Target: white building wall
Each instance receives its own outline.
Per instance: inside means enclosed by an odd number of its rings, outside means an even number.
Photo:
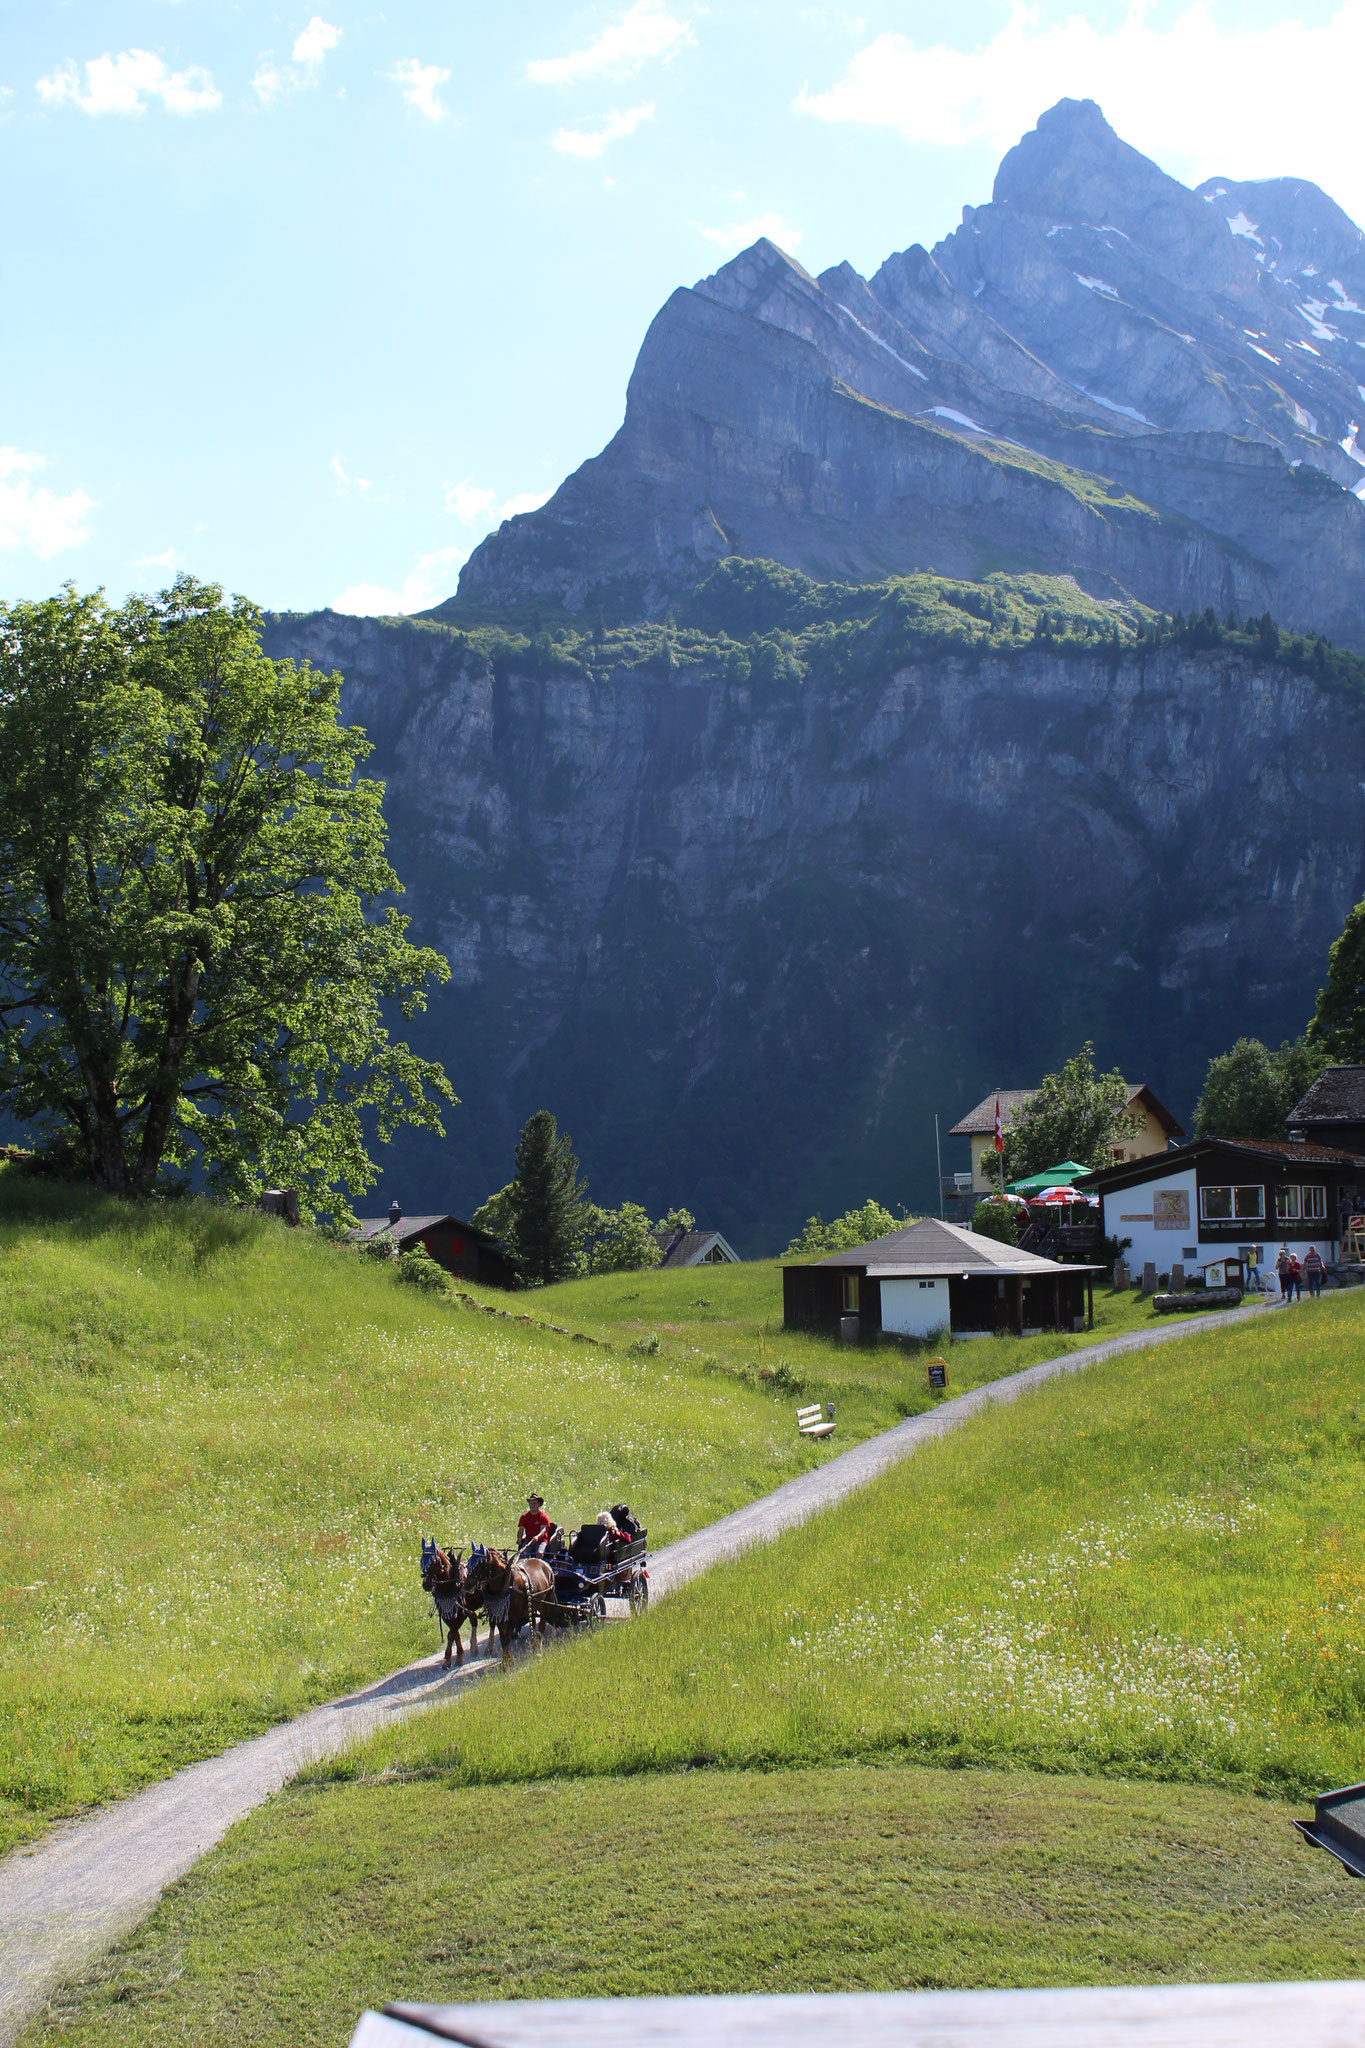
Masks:
[[[925,1337],[949,1328],[950,1322],[949,1275],[940,1275],[927,1278],[883,1279],[880,1284],[882,1329],[888,1332],[915,1337]]]
[[[1239,1244],[1258,1245],[1262,1251],[1261,1272],[1271,1278],[1282,1241],[1273,1218],[1237,1225],[1238,1237],[1231,1242],[1226,1236],[1214,1241],[1200,1237],[1195,1169],[1189,1169],[1102,1197],[1103,1234],[1119,1241],[1127,1237],[1133,1241],[1124,1256],[1137,1278],[1148,1260],[1155,1265],[1158,1275],[1169,1272],[1175,1262],[1183,1263],[1187,1276],[1195,1276],[1203,1265],[1238,1253]],[[1331,1263],[1335,1255],[1334,1240],[1326,1236],[1314,1240],[1324,1263]],[[1302,1260],[1309,1248],[1309,1239],[1290,1239],[1290,1248]],[[1183,1214],[1187,1221],[1158,1224],[1163,1212],[1167,1218]],[[1184,1196],[1183,1213],[1178,1198]]]

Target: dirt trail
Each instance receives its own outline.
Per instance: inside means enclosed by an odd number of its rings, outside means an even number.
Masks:
[[[263,1802],[307,1764],[453,1694],[482,1676],[491,1659],[445,1674],[436,1654],[177,1775],[75,1823],[60,1826],[35,1845],[15,1851],[0,1864],[0,2048],[7,2048],[56,1984],[75,1974],[152,1911],[164,1887],[181,1876],[242,1816]],[[764,1497],[663,1550],[651,1559],[651,1589],[657,1598],[755,1544],[765,1543],[843,1498],[988,1406],[1008,1404],[1032,1388],[1104,1358],[1268,1312],[1259,1305],[1119,1337],[1042,1363],[940,1404],[792,1479]]]

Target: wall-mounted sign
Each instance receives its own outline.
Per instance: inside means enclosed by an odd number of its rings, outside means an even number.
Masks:
[[[1190,1200],[1188,1191],[1184,1189],[1156,1189],[1153,1194],[1153,1225],[1156,1230],[1177,1230],[1188,1233],[1190,1221]]]
[[[1121,1214],[1119,1218],[1120,1222],[1153,1223],[1153,1214],[1149,1212],[1138,1214]]]

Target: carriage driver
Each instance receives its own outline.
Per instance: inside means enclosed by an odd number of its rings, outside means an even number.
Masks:
[[[556,1526],[545,1513],[543,1496],[533,1492],[528,1498],[527,1510],[519,1519],[517,1527],[518,1556],[543,1556],[546,1543]]]

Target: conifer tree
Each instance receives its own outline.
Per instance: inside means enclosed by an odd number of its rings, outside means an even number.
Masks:
[[[554,1114],[544,1110],[534,1113],[522,1130],[516,1152],[516,1175],[508,1190],[507,1213],[510,1252],[521,1275],[529,1284],[552,1284],[577,1272],[588,1218],[587,1185],[578,1180],[578,1163],[568,1134],[559,1132]]]

